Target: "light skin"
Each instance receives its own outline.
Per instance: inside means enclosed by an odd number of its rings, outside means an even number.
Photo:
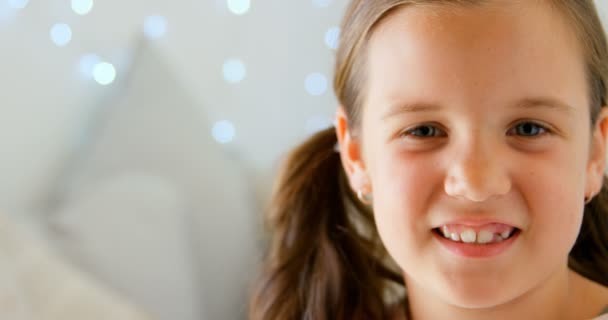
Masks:
[[[597,194],[602,186],[608,131],[608,113],[604,107],[595,125],[590,123],[589,100],[581,48],[565,19],[541,3],[498,1],[492,4],[467,8],[411,7],[400,9],[383,20],[375,29],[368,46],[366,87],[361,122],[357,128],[349,128],[346,113],[340,107],[335,118],[342,162],[353,189],[373,194],[373,207],[380,236],[389,253],[402,269],[408,291],[413,319],[496,319],[589,319],[597,315],[608,303],[608,289],[569,271],[566,258],[577,237],[583,216],[584,196]],[[506,221],[521,230],[520,236],[508,250],[492,258],[465,258],[444,250],[434,237],[432,229],[442,222],[460,218],[486,218]]]

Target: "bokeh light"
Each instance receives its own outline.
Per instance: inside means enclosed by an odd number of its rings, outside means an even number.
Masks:
[[[237,59],[229,59],[224,62],[223,68],[223,76],[226,82],[231,83],[237,83],[242,81],[246,76],[246,69],[245,65],[241,60]]]
[[[8,3],[9,6],[14,9],[24,9],[27,5],[29,2],[29,0],[9,0]]]
[[[116,70],[114,66],[110,63],[106,62],[100,62],[95,65],[93,72],[93,76],[96,82],[103,86],[111,84],[115,80],[116,76]]]
[[[248,12],[250,8],[250,0],[227,0],[227,5],[229,10],[233,13],[237,15],[242,15]]]
[[[145,19],[144,26],[144,34],[150,39],[156,39],[161,37],[165,35],[167,31],[167,21],[165,17],[158,15],[149,16]]]
[[[51,29],[50,34],[51,40],[58,46],[62,47],[67,45],[71,41],[72,35],[72,31],[68,24],[63,23],[59,23],[54,25]]]
[[[335,50],[338,47],[340,34],[340,28],[338,27],[333,27],[329,29],[328,29],[325,35],[325,42],[328,47]]]
[[[213,126],[212,131],[212,136],[217,142],[221,144],[225,144],[229,143],[233,141],[235,136],[235,127],[231,122],[226,120],[216,122]]]
[[[77,14],[80,15],[85,15],[89,13],[92,9],[94,4],[92,0],[72,0],[71,3],[72,10]]]
[[[323,75],[319,73],[312,73],[306,77],[305,84],[306,89],[308,93],[314,96],[318,96],[323,94],[327,91],[328,83],[327,78]]]
[[[82,56],[81,57],[79,63],[79,69],[81,73],[84,77],[88,79],[92,79],[94,75],[94,71],[95,67],[101,60],[99,56],[95,54],[86,54]]]

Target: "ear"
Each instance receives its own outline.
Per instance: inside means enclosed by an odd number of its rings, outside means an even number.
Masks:
[[[348,177],[351,187],[356,192],[360,190],[365,194],[372,192],[370,180],[367,174],[365,165],[363,160],[361,142],[353,133],[353,129],[348,126],[349,122],[346,113],[341,105],[336,112],[336,130],[339,146],[339,150],[342,164]]]
[[[608,106],[602,107],[599,115],[594,127],[592,135],[590,154],[587,170],[587,180],[585,194],[591,198],[600,192],[604,180],[606,165],[606,144],[608,141]]]

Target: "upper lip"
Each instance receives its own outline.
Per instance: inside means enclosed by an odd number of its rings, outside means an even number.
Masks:
[[[457,218],[459,219],[447,220],[438,224],[433,227],[438,228],[447,225],[459,225],[475,227],[481,226],[489,224],[502,224],[510,226],[519,229],[518,225],[503,219],[491,218]]]

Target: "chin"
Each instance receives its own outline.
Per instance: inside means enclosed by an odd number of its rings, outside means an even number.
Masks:
[[[452,305],[466,309],[483,309],[494,308],[498,306],[503,305],[514,299],[517,295],[507,288],[505,288],[504,284],[499,284],[493,281],[487,281],[486,279],[485,283],[472,283],[448,284],[446,290],[442,291],[441,295],[445,301]]]

